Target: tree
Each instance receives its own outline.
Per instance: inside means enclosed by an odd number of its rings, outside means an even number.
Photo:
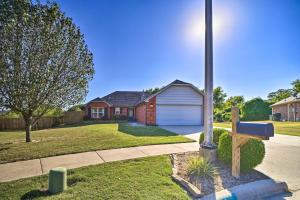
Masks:
[[[245,120],[253,121],[254,120],[267,120],[269,116],[271,113],[271,108],[270,108],[268,103],[262,99],[260,98],[254,98],[254,99],[247,101],[242,108],[242,119]]]
[[[213,98],[214,104],[214,108],[221,109],[223,107],[225,99],[227,96],[227,94],[223,91],[221,87],[219,86],[220,87],[216,87],[213,92]]]
[[[85,109],[85,105],[83,104],[77,104],[79,105],[75,105],[69,108],[68,111],[83,111]]]
[[[293,93],[294,92],[290,89],[280,89],[275,92],[273,92],[269,93],[267,97],[268,97],[268,101],[272,104],[284,99],[290,97]]]
[[[157,87],[153,88],[150,88],[143,91],[150,94],[154,94],[158,92],[161,88]]]
[[[87,93],[88,82],[92,79],[94,72],[92,54],[88,49],[83,36],[79,29],[60,9],[56,3],[48,3],[44,5],[38,2],[33,2],[29,0],[2,0],[0,4],[0,105],[14,112],[21,114],[25,122],[26,138],[26,143],[31,141],[30,133],[32,125],[36,123],[38,119],[50,110],[54,108],[65,108],[83,101]],[[36,117],[33,118],[34,113]]]
[[[293,87],[293,91],[296,93],[300,93],[300,79],[297,79],[291,83]]]
[[[230,111],[232,106],[236,106],[240,108],[240,110],[244,103],[244,97],[242,96],[232,96],[228,98],[225,102],[225,106],[226,108],[230,108]]]

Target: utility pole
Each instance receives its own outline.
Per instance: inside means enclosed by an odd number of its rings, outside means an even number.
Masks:
[[[212,10],[212,0],[205,0],[205,85],[204,108],[204,140],[202,144],[201,145],[202,148],[207,149],[213,149],[216,147],[213,143],[213,43]]]

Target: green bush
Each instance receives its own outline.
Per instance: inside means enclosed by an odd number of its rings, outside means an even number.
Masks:
[[[263,142],[255,139],[249,139],[249,140],[246,144],[241,147],[241,155],[240,166],[241,171],[248,171],[252,169],[262,162],[265,155],[265,147]],[[224,162],[228,164],[231,164],[232,160],[232,137],[228,134],[230,133],[224,133],[220,136],[219,140],[218,149],[218,158]]]
[[[268,103],[262,99],[260,98],[254,98],[254,99],[247,101],[242,108],[242,119],[245,120],[253,121],[254,120],[268,120],[271,113],[271,109]]]
[[[228,133],[228,131],[224,129],[216,128],[214,129],[213,130],[213,141],[217,146],[219,142],[219,137],[224,133]],[[203,131],[200,135],[200,142],[201,144],[204,140],[204,135]]]
[[[191,156],[188,160],[187,166],[187,170],[189,175],[194,175],[202,177],[212,177],[216,174],[217,170],[217,168],[212,164],[202,157],[196,156]]]
[[[226,112],[222,114],[222,120],[227,122],[230,121],[231,121],[231,112]]]
[[[214,111],[214,121],[221,122],[223,122],[222,116],[222,112],[218,110],[219,111]]]

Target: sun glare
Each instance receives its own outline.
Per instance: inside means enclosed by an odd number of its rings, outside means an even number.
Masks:
[[[205,38],[205,16],[203,15],[199,16],[198,14],[198,16],[190,17],[190,19],[187,28],[187,39],[188,39],[190,43],[194,43],[199,44],[199,42],[204,42]],[[224,12],[215,12],[218,13],[213,16],[213,30],[214,40],[218,40],[219,41],[225,39],[228,35],[231,29],[230,26],[232,23],[232,18],[228,13]]]

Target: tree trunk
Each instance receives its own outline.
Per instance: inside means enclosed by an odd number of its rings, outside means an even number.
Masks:
[[[31,142],[31,135],[30,135],[32,123],[32,117],[26,117],[25,119],[24,117],[25,124],[26,138],[26,142]]]

